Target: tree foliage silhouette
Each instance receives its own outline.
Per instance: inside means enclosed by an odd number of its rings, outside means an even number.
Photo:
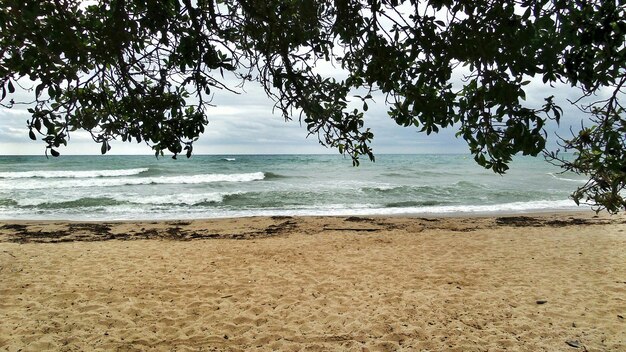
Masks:
[[[191,156],[193,143],[207,126],[214,90],[233,90],[227,78],[259,82],[287,120],[296,116],[321,143],[351,157],[356,165],[363,154],[374,160],[370,144],[374,134],[364,126],[364,117],[373,93],[384,94],[391,118],[400,125],[416,127],[427,134],[454,127],[465,141],[478,164],[502,174],[514,154],[535,155],[545,153],[551,161],[571,171],[589,175],[589,182],[572,194],[577,202],[588,200],[614,213],[626,207],[623,192],[626,182],[626,124],[622,102],[626,77],[626,1],[502,0],[410,0],[110,0],[88,1],[66,0],[3,0],[0,12],[0,105],[7,107],[29,102],[28,132],[31,139],[41,138],[52,156],[58,156],[58,146],[67,144],[73,130],[87,130],[106,154],[113,139],[147,143],[158,156],[165,151]],[[574,160],[563,157],[559,151],[546,151],[545,124],[558,122],[563,112],[551,96],[541,97],[539,107],[526,102],[527,84],[534,78],[548,84],[564,82],[580,90],[581,97],[609,96],[587,105],[575,102],[589,117],[586,127],[561,140],[561,151],[574,151]],[[321,75],[315,68],[320,61],[332,63],[348,72],[345,79]],[[28,80],[35,82],[30,90],[32,101],[15,102],[16,87]],[[348,108],[357,91],[367,93],[356,96],[363,104],[361,109]]]

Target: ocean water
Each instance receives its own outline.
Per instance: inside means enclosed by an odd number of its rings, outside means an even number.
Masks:
[[[378,155],[375,164],[363,159],[360,167],[353,167],[350,159],[337,155],[235,155],[231,156],[197,155],[189,159],[156,158],[152,156],[65,156],[47,159],[43,156],[0,156],[0,219],[124,220],[129,219],[179,219],[275,215],[374,215],[520,212],[579,209],[567,196],[586,181],[579,176],[560,174],[560,170],[540,158],[520,157],[515,159],[506,175],[497,175],[476,165],[471,157],[463,155]]]

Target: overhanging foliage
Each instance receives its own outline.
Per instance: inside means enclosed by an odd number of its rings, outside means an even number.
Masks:
[[[374,134],[362,122],[371,94],[363,95],[363,109],[348,109],[348,102],[355,89],[385,94],[391,119],[404,126],[414,126],[429,134],[454,125],[479,164],[502,174],[514,154],[537,155],[544,152],[565,169],[590,175],[590,182],[572,195],[577,202],[586,198],[613,212],[626,208],[622,190],[625,183],[625,118],[621,100],[626,79],[626,1],[470,0],[425,1],[363,0],[262,0],[110,0],[88,1],[66,0],[3,0],[0,15],[0,80],[3,107],[13,107],[12,95],[23,77],[35,82],[28,126],[30,138],[41,137],[51,155],[58,156],[58,149],[76,129],[88,130],[105,154],[110,148],[110,140],[145,142],[159,155],[164,151],[191,156],[193,143],[204,130],[210,116],[211,96],[216,89],[229,89],[224,74],[246,81],[259,81],[287,120],[295,114],[322,143],[350,155],[356,164],[361,154],[374,159],[370,144]],[[549,96],[540,107],[526,104],[526,84],[535,76],[547,84],[563,82],[580,89],[581,97],[609,91],[612,98],[581,108],[591,115],[593,124],[563,141],[563,148],[576,154],[575,161],[564,160],[556,151],[546,151],[545,123],[559,121],[562,111]],[[323,76],[314,71],[318,60],[334,63],[349,72],[346,80]],[[466,74],[462,85],[454,83],[453,72],[462,68]]]

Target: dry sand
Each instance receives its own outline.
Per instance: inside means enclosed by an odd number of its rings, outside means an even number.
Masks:
[[[9,351],[62,350],[191,350],[216,351],[247,350],[376,351],[383,350],[430,351],[626,351],[626,216],[596,217],[591,214],[547,214],[530,216],[453,218],[328,218],[254,218],[190,221],[106,223],[0,222],[0,349]]]

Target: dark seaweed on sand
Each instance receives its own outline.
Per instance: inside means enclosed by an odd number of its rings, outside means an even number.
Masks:
[[[112,225],[107,223],[70,223],[58,226],[60,229],[48,230],[40,229],[33,225],[19,224],[6,224],[0,227],[0,242],[27,243],[52,243],[90,241],[125,240],[138,240],[155,239],[184,241],[200,239],[249,239],[279,236],[293,231],[297,226],[297,222],[288,217],[287,220],[276,223],[260,229],[253,229],[239,233],[216,233],[200,230],[193,230],[185,227],[192,222],[177,222],[167,223],[167,225],[175,225],[163,228],[147,228],[143,227],[138,230],[118,233],[112,231]]]

